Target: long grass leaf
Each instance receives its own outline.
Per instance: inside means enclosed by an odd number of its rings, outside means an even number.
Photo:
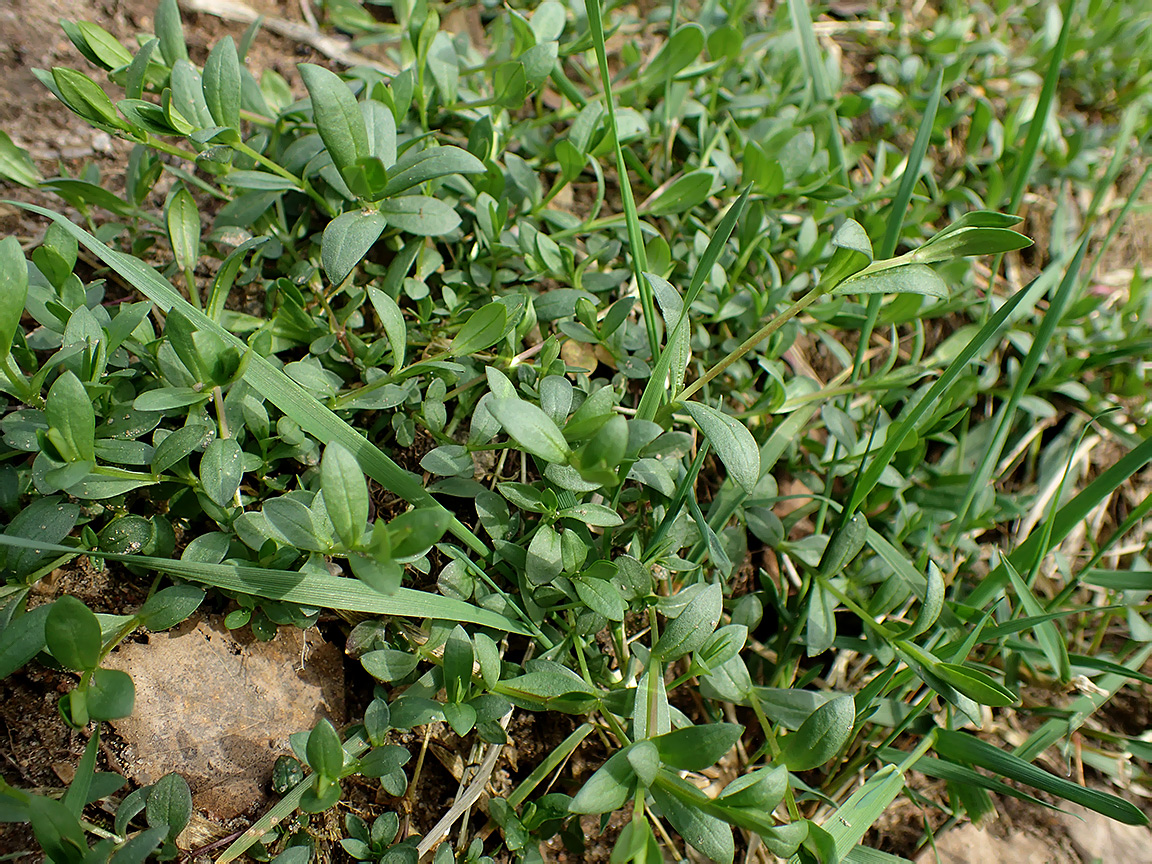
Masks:
[[[213,564],[143,556],[98,552],[99,556],[170,574],[215,587],[265,598],[308,606],[371,614],[466,622],[507,632],[529,636],[529,631],[498,613],[440,595],[402,588],[389,595],[382,594],[356,579],[235,564]],[[0,535],[0,545],[56,552],[87,553],[71,547]]]
[[[1002,325],[1007,322],[1015,309],[1030,292],[1024,288],[1004,303],[959,353],[953,361],[922,397],[909,404],[901,413],[899,419],[888,432],[883,445],[860,474],[848,504],[841,513],[842,520],[849,519],[879,480],[891,460],[907,436],[918,421],[963,372],[969,362],[985,348],[999,332]]]
[[[797,35],[801,57],[816,101],[825,109],[830,126],[829,141],[834,163],[838,171],[841,182],[848,186],[848,175],[842,135],[833,100],[833,94],[813,27],[811,10],[806,0],[788,0],[788,8],[793,28]]]
[[[643,241],[638,214],[619,137],[615,105],[611,87],[611,77],[608,65],[600,0],[585,0],[585,6],[603,87],[609,130],[613,141],[619,186],[626,223],[633,272],[640,298],[651,355],[656,358],[659,348],[659,343],[655,323],[655,307],[652,288],[642,274],[648,269],[645,246]]]
[[[444,509],[422,485],[418,478],[403,469],[363,436],[319,402],[306,390],[265,358],[253,352],[243,379],[320,442],[337,442],[353,453],[364,472],[388,489],[414,505]],[[226,343],[243,351],[249,349],[246,344],[183,298],[154,270],[134,257],[117,252],[58,213],[25,202],[5,202],[49,218],[64,229],[166,313],[173,308],[179,308],[201,330],[214,333]],[[453,516],[449,530],[477,554],[487,555],[489,551],[484,543]]]
[[[1004,751],[967,733],[939,729],[936,750],[940,755],[965,765],[981,767],[1000,775],[1088,808],[1125,824],[1138,825],[1148,824],[1149,818],[1132,803],[1113,795],[1084,787],[1039,768],[1015,755]]]
[[[1097,689],[1076,699],[1066,710],[1067,717],[1049,719],[1032,733],[1026,741],[1015,750],[1015,756],[1030,762],[1051,745],[1075,732],[1096,711],[1112,698],[1119,689],[1128,683],[1128,675],[1107,674],[1094,682]],[[1128,669],[1142,669],[1144,664],[1152,654],[1152,644],[1148,644],[1121,663]]]
[[[675,325],[667,328],[670,344],[672,334],[689,319],[691,305],[697,299],[713,266],[720,256],[745,208],[751,189],[749,185],[721,219],[700,260],[697,265],[682,303],[680,316]],[[641,397],[636,414],[638,419],[651,420],[655,417],[666,389],[666,382],[675,353],[666,345],[653,368]]]
[[[1093,480],[1071,500],[1058,510],[1053,520],[1050,534],[1046,537],[1041,532],[1033,532],[1007,558],[1017,570],[1031,566],[1037,555],[1046,555],[1086,518],[1091,511],[1131,476],[1152,461],[1152,437],[1131,450]],[[1009,581],[1006,569],[1003,565],[996,567],[974,590],[964,602],[981,609],[1003,590]]]
[[[890,210],[884,236],[876,253],[877,260],[889,259],[895,254],[906,213],[921,172],[935,122],[942,93],[943,69],[937,73],[918,131],[908,155],[904,171]],[[852,380],[857,381],[863,372],[864,360],[883,300],[883,294],[873,294],[868,296],[865,321],[861,329],[853,365]]]
[[[997,424],[992,440],[982,452],[981,457],[970,477],[958,515],[953,521],[948,541],[954,543],[967,524],[967,518],[973,502],[980,491],[988,488],[993,470],[999,460],[1015,421],[1017,408],[1024,397],[1042,361],[1061,318],[1071,302],[1079,282],[1079,272],[1088,247],[1090,231],[1080,245],[1053,297],[1018,373],[1008,399],[999,407]]]
[[[1063,18],[1061,29],[1056,43],[1053,48],[1041,91],[1020,156],[1014,175],[1008,213],[1015,213],[1022,200],[1038,156],[1040,141],[1054,101],[1063,68],[1063,61],[1070,35],[1073,13],[1078,0],[1066,0],[1062,10]]]

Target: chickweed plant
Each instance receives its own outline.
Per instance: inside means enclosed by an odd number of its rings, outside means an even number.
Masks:
[[[102,662],[133,631],[171,628],[203,605],[262,639],[323,620],[378,683],[355,726],[302,729],[276,772],[281,801],[216,859],[308,860],[315,846],[308,815],[341,806],[344,777],[374,778],[387,801],[413,794],[420,771],[396,733],[440,721],[471,746],[476,770],[433,830],[416,835],[390,809],[369,821],[345,810],[343,850],[362,861],[543,860],[560,841],[578,855],[589,834],[611,830],[613,864],[698,856],[724,864],[757,849],[794,862],[903,861],[867,846],[870,828],[894,803],[915,801],[926,831],[990,814],[996,794],[1051,807],[1070,801],[1132,825],[1148,822],[1130,790],[1147,787],[1148,742],[1092,719],[1121,688],[1149,685],[1151,579],[1139,532],[1152,502],[1137,481],[1152,456],[1146,397],[1152,296],[1139,268],[1122,284],[1102,280],[1108,250],[1144,185],[1128,175],[1148,132],[1149,28],[1136,3],[938,4],[929,23],[890,3],[839,24],[799,0],[768,8],[736,0],[604,9],[597,0],[476,5],[484,40],[444,28],[438,3],[396,0],[374,11],[348,0],[323,3],[326,19],[385,62],[345,69],[303,62],[292,80],[245,65],[261,21],[191,62],[176,0],[160,0],[154,30],[124,44],[92,21],[60,22],[84,63],[35,74],[81,121],[134,145],[116,193],[93,166],[46,179],[7,135],[0,136],[0,175],[57,194],[70,215],[9,201],[49,221],[43,237],[0,240],[0,568],[0,677],[34,661],[74,673],[59,719],[91,736],[73,782],[61,795],[0,784],[0,819],[27,822],[53,864],[170,859],[193,806],[187,783],[175,774],[122,795],[124,777],[96,770],[101,724],[133,711],[133,681]],[[134,614],[103,615],[71,595],[31,603],[35,583],[84,555],[98,566],[155,577]],[[518,712],[546,712],[563,740],[501,793],[480,800]],[[843,79],[841,54],[868,59],[870,85]],[[911,771],[941,781],[932,795],[908,785]],[[116,805],[111,822],[84,806],[104,797]]]

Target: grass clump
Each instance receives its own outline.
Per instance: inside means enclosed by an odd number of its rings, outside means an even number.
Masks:
[[[580,852],[589,815],[616,818],[612,862],[649,861],[691,849],[716,862],[756,848],[799,862],[877,861],[868,831],[903,794],[931,810],[924,829],[991,813],[995,795],[1074,802],[1126,823],[1148,822],[1130,795],[1078,783],[1033,764],[1053,746],[1126,789],[1115,758],[1148,756],[1140,737],[1086,724],[1123,686],[1148,684],[1147,563],[1137,552],[1149,500],[1137,481],[1152,455],[1144,401],[1149,292],[1138,269],[1124,285],[1097,282],[1123,219],[1138,205],[1111,194],[1146,135],[1144,31],[1117,36],[1118,18],[1086,2],[973,16],[944,2],[929,28],[898,10],[830,26],[801,0],[771,13],[739,3],[660,7],[647,22],[595,3],[478,10],[485,42],[449,32],[428,4],[395,4],[385,24],[354,3],[327,3],[329,19],[389,61],[342,70],[301,63],[298,84],[243,63],[260,26],[217,42],[201,67],[190,62],[175,1],[165,0],[133,52],[93,22],[63,22],[66,34],[106,83],[67,67],[36,74],[83,121],[134,144],[119,195],[92,170],[45,179],[9,139],[0,140],[0,174],[59,194],[77,218],[22,204],[51,222],[41,242],[0,241],[3,407],[0,675],[39,659],[77,674],[59,712],[74,729],[96,724],[75,781],[60,797],[0,786],[3,817],[27,822],[54,863],[174,857],[193,799],[178,775],[118,797],[121,779],[95,770],[100,724],[132,712],[132,679],[102,662],[136,628],[169,629],[206,603],[260,638],[344,616],[350,647],[378,684],[356,725],[302,730],[279,777],[283,800],[218,858],[311,855],[308,815],[338,806],[347,776],[371,777],[389,797],[411,795],[419,779],[395,733],[440,721],[486,748],[475,777],[436,826],[420,836],[387,810],[370,823],[348,812],[341,846],[357,860],[541,859],[558,842]],[[157,577],[134,614],[102,617],[73,596],[30,605],[33,585],[79,557]],[[562,744],[475,813],[517,711],[571,715]],[[875,83],[856,89],[827,49],[833,45],[874,65]],[[575,779],[565,769],[578,747],[601,754],[599,768]],[[115,795],[114,824],[87,822],[84,804]],[[909,784],[911,769],[945,783],[931,799]],[[1013,748],[999,735],[1008,716],[1024,731]]]

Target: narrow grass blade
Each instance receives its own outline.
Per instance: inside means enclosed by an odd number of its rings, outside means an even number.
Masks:
[[[849,501],[841,514],[842,521],[850,518],[879,480],[885,469],[907,436],[918,421],[964,370],[969,362],[989,345],[1016,308],[1030,292],[1024,288],[1006,301],[969,342],[937,380],[922,397],[909,405],[901,412],[899,420],[887,435],[884,444],[860,474]]]
[[[1094,682],[1099,690],[1079,697],[1066,709],[1067,717],[1049,719],[1029,736],[1028,740],[1015,750],[1015,756],[1030,762],[1051,745],[1075,732],[1124,685],[1128,683],[1128,676],[1119,674],[1107,674]],[[1126,668],[1140,670],[1152,654],[1152,644],[1148,644],[1122,662]]]
[[[848,186],[848,175],[842,135],[835,110],[832,91],[822,59],[812,23],[812,15],[807,0],[788,0],[788,8],[793,27],[797,34],[802,59],[816,101],[825,107],[830,126],[829,137],[833,160],[839,172],[840,181]]]
[[[1020,205],[1038,156],[1040,140],[1048,119],[1060,80],[1064,56],[1071,31],[1071,24],[1077,0],[1066,0],[1062,9],[1063,21],[1057,41],[1052,51],[1041,92],[1029,128],[1029,133],[1022,148],[1016,171],[1014,175],[1008,213],[1015,213]]]
[[[877,772],[849,797],[824,824],[824,829],[833,837],[838,860],[842,860],[859,842],[867,831],[880,817],[904,787],[904,776],[896,766],[890,764]]]
[[[936,750],[940,755],[966,765],[981,767],[1000,775],[1088,808],[1125,824],[1138,825],[1148,824],[1149,818],[1132,803],[1112,795],[1084,787],[1043,770],[1013,754],[1008,753],[984,741],[966,733],[939,729]]]
[[[896,195],[893,199],[884,235],[876,254],[878,261],[890,258],[895,254],[906,213],[921,172],[935,122],[942,93],[943,71],[939,70],[925,108],[925,112],[908,156]],[[881,308],[883,296],[875,293],[867,298],[866,319],[861,330],[853,366],[852,381],[858,380],[864,370],[864,357]]]
[[[691,305],[697,298],[713,266],[720,256],[745,208],[751,189],[749,185],[721,219],[693,274],[688,290],[683,299],[680,317],[674,327],[669,326],[666,331],[671,335],[689,319]],[[655,416],[666,388],[666,382],[675,353],[666,346],[653,368],[639,404],[637,412],[637,419],[652,420]]]
[[[651,356],[656,357],[659,350],[659,344],[655,323],[655,307],[652,289],[642,274],[649,269],[635,201],[628,178],[627,167],[619,138],[614,99],[611,89],[611,78],[607,58],[600,0],[585,0],[585,6],[602,82],[610,132],[613,140],[619,185],[626,222],[633,273],[641,301]]]
[[[411,504],[443,509],[415,476],[403,470],[377,447],[320,403],[307,391],[266,359],[253,352],[244,378],[254,389],[321,442],[337,442],[353,453],[364,472]],[[115,251],[58,213],[25,202],[9,201],[5,202],[47,217],[65,229],[110,267],[165,312],[177,307],[202,330],[214,333],[227,344],[246,352],[246,344],[184,299],[159,274],[136,258]],[[489,550],[479,538],[453,517],[449,530],[478,555],[487,555]]]
[[[212,586],[255,596],[314,607],[372,614],[466,622],[506,632],[529,635],[528,630],[497,613],[448,597],[402,588],[390,595],[381,594],[356,579],[232,564],[216,564],[101,552],[101,557],[126,562]],[[75,548],[0,534],[0,545],[49,551],[78,553]]]
[[[509,805],[515,808],[523,802],[550,773],[558,769],[571,754],[595,728],[591,723],[584,723],[574,731],[539,764],[507,799]]]
[[[1058,510],[1053,520],[1050,535],[1046,537],[1041,532],[1034,532],[1009,555],[1008,559],[1017,570],[1031,567],[1037,556],[1045,555],[1068,535],[1074,527],[1082,522],[1094,508],[1132,475],[1152,461],[1152,437],[1143,442],[1098,476],[1070,501]],[[981,609],[1003,590],[1010,580],[1003,565],[994,569],[974,590],[964,602]]]
[[[961,507],[945,542],[953,544],[967,525],[967,518],[973,502],[980,491],[989,488],[994,468],[999,461],[1004,446],[1014,425],[1017,409],[1038,370],[1058,325],[1074,296],[1079,285],[1079,275],[1092,233],[1088,232],[1065,272],[1064,278],[1058,286],[1017,375],[1010,395],[998,411],[999,419],[992,441],[983,451],[975,469],[971,475]]]

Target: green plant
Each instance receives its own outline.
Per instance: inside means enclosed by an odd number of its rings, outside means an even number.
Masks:
[[[713,861],[730,861],[749,837],[795,862],[867,860],[866,834],[916,771],[946,781],[946,795],[927,802],[940,822],[990,813],[993,792],[1040,802],[1031,787],[1134,824],[1148,821],[1133,803],[1033,766],[1045,748],[1092,734],[1084,759],[1107,774],[1110,754],[1149,755],[1139,741],[1084,725],[1125,682],[1149,683],[1146,608],[1094,603],[1087,590],[1147,591],[1146,562],[1115,550],[1148,513],[1145,499],[1078,563],[1060,543],[1152,460],[1145,407],[1124,404],[1146,384],[1148,291],[1139,273],[1118,305],[1092,290],[1092,274],[1133,200],[1113,214],[1103,203],[1146,116],[1143,104],[1126,104],[1112,153],[1088,146],[1053,109],[1077,13],[1074,3],[1021,64],[1008,109],[973,97],[960,80],[989,81],[1002,69],[964,41],[975,22],[953,16],[920,40],[890,39],[875,49],[881,84],[844,97],[802,0],[762,22],[743,4],[706,3],[690,24],[673,4],[658,51],[646,58],[629,39],[610,60],[608,37],[650,27],[589,3],[487,10],[486,52],[447,32],[428,4],[395,4],[396,23],[380,24],[351,2],[327,3],[329,20],[370,40],[392,38],[397,73],[300,65],[301,93],[272,71],[256,81],[241,61],[257,30],[218,42],[201,70],[189,62],[175,2],[165,0],[135,54],[92,22],[64,23],[66,35],[126,98],[67,68],[37,74],[84,121],[135,143],[120,197],[91,174],[42,179],[12,143],[0,138],[0,173],[56,191],[86,223],[23,204],[53,222],[29,259],[14,237],[0,242],[0,342],[5,348],[0,561],[4,567],[0,673],[40,658],[81,674],[60,710],[77,727],[127,713],[131,682],[101,670],[100,660],[139,625],[162,630],[193,613],[209,585],[228,625],[270,639],[278,626],[314,626],[324,608],[370,616],[348,632],[349,650],[379,683],[362,721],[339,731],[326,720],[296,737],[276,781],[283,800],[218,859],[231,862],[263,838],[287,863],[310,852],[306,815],[335,807],[351,774],[378,780],[386,795],[411,796],[420,775],[392,734],[438,721],[486,746],[489,775],[517,710],[573,715],[573,729],[554,752],[485,808],[503,851],[537,861],[542,840],[584,843],[578,817],[627,810],[612,861],[654,861],[682,840]],[[24,793],[4,789],[54,862],[103,855],[173,855],[177,780],[121,804],[147,810],[149,829],[129,837],[125,821],[87,853],[76,792],[55,836],[41,829]],[[28,609],[31,585],[80,554],[173,579],[133,616],[107,621],[68,596]],[[999,278],[1001,260],[1029,246],[1016,211],[1035,180],[1092,193],[1082,230],[1055,231],[1027,284]],[[419,860],[473,807],[486,781],[482,769],[434,835],[400,836],[397,816],[346,817],[343,849],[358,860]],[[1048,720],[1012,753],[974,734],[994,710],[1020,706],[1021,683],[1061,688],[1083,675],[1092,685],[1074,704],[1036,707]],[[1078,473],[1088,436],[1108,436],[1125,454],[1086,484]],[[549,780],[587,740],[604,751],[603,764],[576,784]],[[459,860],[480,861],[494,848],[464,826]],[[161,215],[144,203],[164,174],[173,182]],[[1022,117],[1036,67],[1048,73],[1031,118]],[[966,131],[963,159],[945,164],[940,143]],[[1061,196],[1051,224],[1071,226],[1071,196]],[[298,810],[303,828],[269,833]],[[1096,247],[1093,230],[1108,215],[1117,219]],[[705,791],[696,781],[712,769],[724,779]],[[1125,641],[1111,641],[1108,626],[1124,618]],[[855,141],[843,121],[868,116]],[[997,548],[982,538],[1018,526]],[[103,303],[112,283],[130,299]]]

